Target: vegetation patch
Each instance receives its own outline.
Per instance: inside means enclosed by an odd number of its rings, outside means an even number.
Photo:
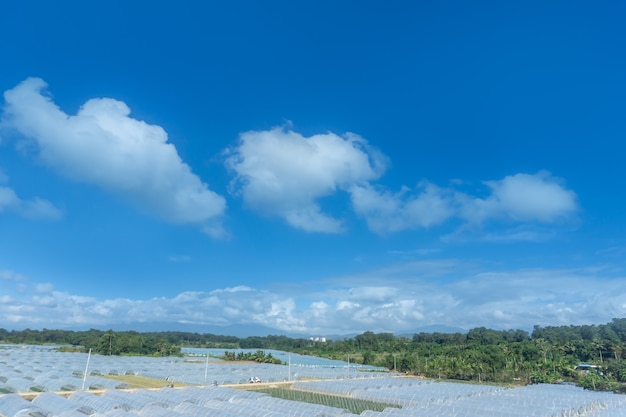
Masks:
[[[343,396],[318,393],[308,391],[304,391],[281,387],[267,387],[269,388],[254,389],[255,392],[260,392],[265,393],[273,397],[294,401],[323,405],[347,410],[354,414],[360,414],[366,410],[381,412],[386,408],[392,407],[395,408],[401,408],[401,406],[351,398]]]
[[[138,388],[162,388],[168,386],[181,387],[189,384],[173,383],[168,381],[140,376],[134,375],[102,375],[102,377],[126,383],[133,389]]]

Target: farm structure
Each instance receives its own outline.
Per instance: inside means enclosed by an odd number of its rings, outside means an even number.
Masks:
[[[350,368],[314,366],[298,368],[298,374],[304,374],[311,368],[320,374],[312,381],[310,377],[292,378],[285,389],[304,394],[318,393],[351,401],[368,401],[389,405],[381,410],[366,410],[356,415],[346,409],[322,402],[316,404],[295,400],[280,399],[252,389],[245,378],[231,386],[211,383],[219,372],[220,380],[226,379],[229,372],[259,375],[264,382],[272,378],[283,381],[287,378],[287,365],[247,364],[237,368],[232,364],[211,364],[207,361],[187,361],[181,358],[156,358],[93,356],[89,367],[96,374],[84,374],[87,354],[63,353],[51,349],[35,347],[5,347],[0,350],[0,381],[5,393],[0,395],[0,417],[58,417],[209,416],[266,416],[270,417],[307,416],[420,417],[450,416],[463,417],[622,417],[626,416],[626,395],[588,391],[569,385],[550,385],[544,384],[513,388],[480,384],[466,384],[392,376],[379,372],[346,372]],[[163,380],[164,387],[156,389],[130,389],[105,376],[126,373],[138,374]],[[182,387],[166,387],[166,379],[195,384]],[[14,390],[18,374],[24,391]],[[106,387],[100,379],[112,383]],[[78,386],[78,390],[66,390]]]

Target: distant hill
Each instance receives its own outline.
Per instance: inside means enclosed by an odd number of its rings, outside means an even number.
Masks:
[[[469,330],[461,328],[442,325],[428,325],[430,326],[425,326],[402,332],[402,334],[394,334],[398,337],[405,337],[412,338],[414,334],[425,333],[442,333],[451,334],[458,333],[465,334]]]
[[[93,328],[99,330],[106,331],[110,329],[117,332],[126,331],[135,331],[140,333],[147,332],[179,332],[205,334],[210,334],[222,336],[233,336],[239,338],[244,338],[252,336],[264,337],[270,335],[284,335],[285,332],[267,327],[256,325],[236,325],[220,326],[182,323],[160,322],[155,322],[145,323],[138,322],[115,326],[91,326],[88,328],[66,328],[62,330],[75,331],[84,331]],[[286,335],[290,337],[305,337],[303,336],[296,336]]]
[[[245,338],[254,336],[263,337],[271,335],[278,335],[296,339],[299,338],[309,339],[311,337],[323,337],[327,340],[342,340],[353,338],[362,332],[339,334],[322,334],[314,333],[308,334],[289,332],[264,326],[251,324],[247,325],[239,324],[224,326],[163,322],[155,322],[145,323],[137,322],[127,324],[120,326],[90,327],[98,330],[107,331],[111,329],[114,331],[161,332],[165,332],[169,331],[219,335],[220,336],[233,336],[239,338]],[[423,333],[446,333],[450,334],[455,333],[467,333],[466,329],[459,328],[442,325],[431,325],[417,328],[399,333],[394,333],[394,336],[412,338],[414,334]],[[90,328],[65,328],[62,330],[75,331],[85,331]]]
[[[414,334],[425,333],[443,333],[450,334],[459,333],[464,334],[469,331],[466,329],[442,325],[430,325],[404,331],[400,333],[394,333],[394,336],[412,339]],[[340,334],[328,335],[322,335],[328,340],[343,340],[353,338],[362,333],[363,332],[357,333]],[[289,336],[292,337],[306,337],[303,335],[301,336]],[[377,334],[382,332],[373,332]]]

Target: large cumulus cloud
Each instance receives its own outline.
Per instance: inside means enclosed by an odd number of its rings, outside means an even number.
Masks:
[[[386,166],[386,158],[368,144],[365,140],[353,133],[340,136],[330,132],[306,137],[292,130],[279,128],[264,131],[250,131],[241,135],[239,144],[230,150],[225,164],[235,175],[233,186],[236,193],[241,195],[248,206],[264,213],[280,216],[292,226],[306,231],[333,233],[343,231],[342,220],[323,211],[319,203],[322,197],[330,196],[339,191],[345,191],[354,184],[376,179],[382,175]]]
[[[74,116],[66,114],[43,92],[47,85],[40,78],[29,78],[4,94],[5,102],[3,118],[3,125],[14,129],[34,142],[41,160],[59,173],[73,180],[98,186],[131,202],[144,211],[173,222],[206,224],[209,220],[213,222],[206,230],[218,230],[214,221],[225,212],[225,199],[214,192],[181,160],[173,144],[169,143],[167,133],[160,127],[130,117],[130,110],[124,102],[108,98],[89,99]]]

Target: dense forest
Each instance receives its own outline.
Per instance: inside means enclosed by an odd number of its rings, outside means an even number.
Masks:
[[[249,337],[245,338],[173,331],[140,333],[132,331],[121,332],[94,330],[83,331],[39,330],[8,331],[0,328],[0,342],[5,343],[66,345],[66,349],[78,349],[106,355],[152,355],[159,356],[180,355],[182,347],[199,347],[233,349],[274,349],[349,361],[355,363],[387,367],[393,371],[436,378],[483,382],[527,384],[541,382],[574,382],[586,388],[626,392],[626,319],[620,318],[601,325],[562,326],[534,327],[532,333],[522,330],[493,330],[482,327],[473,329],[465,333],[421,333],[408,337],[398,337],[390,333],[366,332],[350,338],[322,342],[284,336]],[[242,356],[231,355],[225,358],[233,360],[246,359]],[[588,365],[581,370],[580,364]]]

